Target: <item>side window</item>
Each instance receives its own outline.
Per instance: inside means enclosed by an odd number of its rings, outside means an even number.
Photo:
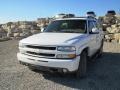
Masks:
[[[99,20],[97,23],[97,28],[100,30],[102,28],[102,24]]]
[[[95,21],[93,21],[95,27],[98,28],[99,28],[99,26],[97,22]]]
[[[94,21],[88,21],[88,26],[89,30],[88,28],[90,34],[91,32],[92,34],[92,30],[95,26],[93,22]]]
[[[61,29],[67,29],[68,27],[68,23],[63,23],[62,22]]]

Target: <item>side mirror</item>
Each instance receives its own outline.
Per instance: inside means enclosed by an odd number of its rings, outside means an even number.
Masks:
[[[92,34],[99,34],[99,32],[98,28],[93,28],[92,30]]]
[[[46,29],[43,28],[41,28],[41,32],[42,32]]]
[[[42,27],[41,30],[41,32],[45,32],[44,31],[46,28],[47,27]]]

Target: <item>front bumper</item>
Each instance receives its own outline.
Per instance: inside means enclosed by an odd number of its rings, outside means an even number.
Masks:
[[[81,56],[78,56],[74,59],[66,59],[68,60],[64,59],[54,59],[42,58],[34,57],[26,55],[19,53],[17,53],[17,57],[19,61],[29,64],[36,66],[50,67],[53,68],[60,68],[67,69],[69,73],[70,72],[73,72],[77,70],[78,68],[80,57]]]

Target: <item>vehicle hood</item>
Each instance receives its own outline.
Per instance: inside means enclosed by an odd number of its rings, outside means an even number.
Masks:
[[[86,35],[86,34],[72,33],[41,33],[34,35],[24,39],[19,42],[25,44],[38,45],[71,45],[75,43],[79,40],[84,38]]]

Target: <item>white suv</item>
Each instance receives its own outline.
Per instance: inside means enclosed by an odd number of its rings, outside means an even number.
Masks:
[[[92,57],[96,53],[100,55],[102,53],[103,47],[103,32],[101,28],[98,26],[100,26],[97,20],[98,19],[87,17],[75,17],[73,18],[65,18],[56,20],[50,23],[46,29],[45,28],[44,32],[34,35],[24,39],[19,42],[19,52],[17,55],[19,62],[30,67],[33,67],[38,69],[54,71],[63,72],[63,73],[74,72],[77,77],[81,77],[81,76],[85,75],[87,67],[87,62],[88,58]]]

